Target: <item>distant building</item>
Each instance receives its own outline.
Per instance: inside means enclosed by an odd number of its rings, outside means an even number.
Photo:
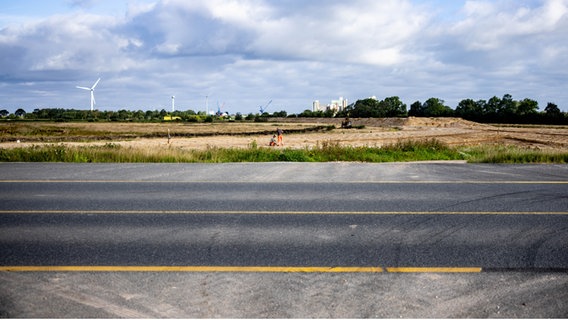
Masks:
[[[347,107],[348,103],[347,99],[342,98],[344,97],[339,97],[339,99],[337,100],[331,100],[331,103],[327,104],[328,105],[322,106],[319,101],[320,100],[315,100],[313,103],[312,110],[313,112],[322,111],[332,110],[335,113],[342,111]]]
[[[316,101],[313,101],[312,111],[315,112],[320,111],[320,105],[319,100],[314,100]]]
[[[332,100],[330,106],[329,104],[329,108],[336,111],[336,112],[344,110],[347,106],[347,99],[345,99],[342,97],[341,97],[337,100]]]

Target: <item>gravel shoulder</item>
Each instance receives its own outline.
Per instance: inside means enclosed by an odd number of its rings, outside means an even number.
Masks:
[[[285,274],[262,273],[258,274],[204,273],[0,273],[1,301],[0,317],[7,318],[566,318],[568,310],[568,274],[528,273],[438,274]]]

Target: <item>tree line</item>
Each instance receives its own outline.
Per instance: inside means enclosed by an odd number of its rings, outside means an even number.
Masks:
[[[164,109],[160,110],[137,111],[125,110],[111,111],[66,109],[62,108],[38,108],[29,113],[20,107],[12,114],[5,110],[0,110],[0,118],[11,120],[31,120],[54,121],[62,122],[69,121],[85,121],[92,122],[96,121],[139,122],[181,121],[184,122],[212,122],[216,120],[243,120],[266,121],[268,117],[288,117],[287,111],[282,111],[271,113],[255,114],[251,113],[244,115],[239,113],[229,116],[225,114],[207,114],[203,111],[196,112],[192,110],[168,112]]]
[[[455,109],[446,105],[444,101],[438,98],[430,98],[423,102],[417,101],[411,104],[408,110],[406,105],[396,96],[379,100],[372,98],[359,100],[335,115],[342,117],[405,117],[409,116],[420,117],[457,117],[478,122],[491,123],[549,124],[568,124],[568,113],[562,112],[555,103],[549,102],[543,111],[539,111],[539,106],[537,101],[527,98],[518,101],[513,99],[510,94],[505,94],[501,99],[495,96],[487,100],[481,100],[465,99],[460,101]]]
[[[487,100],[464,99],[453,109],[445,104],[444,100],[437,98],[430,98],[423,102],[417,101],[411,104],[409,109],[397,96],[390,97],[380,100],[373,98],[361,99],[339,111],[331,109],[323,111],[313,111],[308,109],[298,114],[289,114],[285,111],[269,113],[243,115],[238,113],[229,117],[222,115],[209,115],[202,111],[196,112],[192,110],[168,112],[164,109],[160,110],[137,111],[123,110],[116,111],[82,110],[54,108],[35,109],[31,114],[20,108],[11,114],[6,110],[0,110],[0,117],[7,119],[41,120],[56,121],[129,121],[137,122],[154,121],[163,121],[167,118],[185,122],[211,122],[219,119],[265,121],[271,117],[336,117],[340,118],[349,117],[357,118],[384,117],[460,117],[467,120],[486,123],[554,124],[568,124],[568,113],[562,112],[555,103],[549,102],[543,111],[539,111],[539,106],[537,101],[527,98],[518,101],[513,99],[510,94],[505,94],[501,99],[495,96]]]

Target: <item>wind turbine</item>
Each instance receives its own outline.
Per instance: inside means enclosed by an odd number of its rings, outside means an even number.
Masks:
[[[92,112],[94,109],[95,102],[94,91],[95,88],[101,79],[99,77],[98,79],[91,88],[86,87],[76,86],[76,88],[77,88],[90,91],[90,106]]]
[[[176,111],[175,110],[175,96],[171,96],[172,102],[172,112]]]
[[[204,97],[206,98],[205,101],[206,115],[209,115],[208,102],[208,98],[210,95],[210,93],[209,93]]]

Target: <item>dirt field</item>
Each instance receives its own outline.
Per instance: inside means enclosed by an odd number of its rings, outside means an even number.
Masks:
[[[284,148],[299,148],[312,147],[323,142],[332,141],[342,145],[363,146],[380,146],[393,143],[399,140],[437,139],[449,145],[472,145],[489,144],[516,145],[529,148],[548,149],[568,149],[568,126],[496,126],[476,123],[456,118],[412,118],[352,119],[353,126],[362,128],[341,129],[341,119],[324,118],[304,119],[277,118],[265,123],[239,122],[223,122],[203,124],[179,123],[31,123],[0,123],[0,148],[9,148],[50,143],[62,143],[71,145],[100,144],[112,143],[125,146],[149,148],[163,146],[177,147],[184,149],[203,149],[209,147],[230,147],[245,148],[255,143],[259,146],[267,146],[271,136],[279,126],[284,130]],[[335,129],[327,130],[333,125]]]

